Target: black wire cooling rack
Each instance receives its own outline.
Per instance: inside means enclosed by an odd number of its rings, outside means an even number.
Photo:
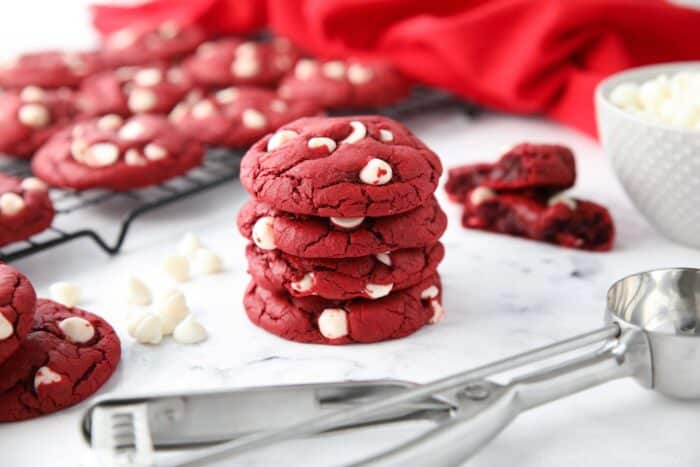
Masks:
[[[240,159],[244,151],[238,151],[220,148],[210,148],[207,153],[203,164],[184,175],[155,186],[144,189],[122,192],[91,190],[81,192],[51,188],[50,193],[56,213],[53,225],[46,230],[25,240],[0,247],[0,261],[9,262],[37,253],[79,238],[89,238],[108,254],[113,255],[120,251],[132,224],[138,217],[151,211],[234,180],[238,176]],[[426,88],[417,88],[408,99],[389,107],[352,113],[378,113],[398,120],[402,120],[415,115],[454,108],[458,108],[470,116],[475,116],[480,110],[475,106],[456,99],[450,95]],[[119,216],[116,236],[110,242],[83,218],[91,215],[91,210],[97,210],[102,214]],[[31,174],[29,163],[21,160],[0,158],[0,172],[23,177]],[[113,205],[119,205],[118,214],[114,214]],[[68,221],[81,215],[77,223]],[[347,111],[337,113],[347,115]]]

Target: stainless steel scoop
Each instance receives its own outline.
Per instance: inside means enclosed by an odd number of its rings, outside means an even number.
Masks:
[[[222,456],[230,456],[281,441],[336,429],[395,419],[416,408],[436,408],[440,415],[431,417],[437,426],[416,438],[381,454],[355,464],[365,466],[456,466],[475,453],[522,412],[546,403],[614,379],[632,377],[645,387],[675,398],[700,399],[700,269],[663,269],[633,275],[619,281],[610,288],[607,297],[606,326],[570,339],[438,380],[422,386],[401,388],[385,393],[377,393],[366,403],[354,403],[336,411],[326,411],[306,420],[290,422],[284,426],[257,427],[260,431],[225,442],[185,453],[158,466],[200,465],[201,461]],[[516,374],[503,385],[489,379],[507,372]],[[356,383],[369,390],[378,382]],[[322,385],[310,385],[318,390]]]

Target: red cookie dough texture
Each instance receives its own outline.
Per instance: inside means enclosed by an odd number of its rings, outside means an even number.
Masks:
[[[497,191],[513,191],[531,189],[543,194],[552,194],[569,188],[574,185],[576,177],[575,161],[573,153],[569,148],[560,145],[538,144],[523,143],[515,146],[504,153],[498,162],[467,165],[453,168],[448,171],[448,178],[445,189],[451,199],[456,202],[464,202],[467,194],[477,187],[484,187]]]
[[[35,178],[27,178],[23,180],[0,173],[0,246],[27,239],[33,235],[43,231],[51,225],[54,215],[54,210],[46,184]]]
[[[79,123],[58,133],[39,150],[32,162],[32,169],[37,176],[51,185],[78,190],[101,188],[122,191],[150,186],[180,175],[199,165],[202,161],[204,150],[201,144],[188,138],[179,131],[163,116],[143,114],[125,120],[116,115],[109,115]]]
[[[282,97],[310,99],[318,102],[323,107],[329,109],[374,108],[393,104],[409,95],[411,87],[410,82],[388,63],[379,61],[364,61],[355,59],[343,60],[318,61],[310,59],[300,59],[294,69],[280,82],[279,91]]]
[[[183,56],[194,50],[206,37],[205,32],[195,26],[182,27],[173,21],[165,21],[156,28],[152,29],[136,26],[127,27],[114,32],[107,36],[103,42],[101,52],[107,62],[112,66],[135,65],[143,65],[157,61],[175,59]]]
[[[427,202],[436,188],[442,169],[439,158],[404,126],[388,118],[377,116],[358,116],[333,118],[320,117],[300,119],[284,126],[274,134],[267,136],[253,145],[241,162],[241,180],[244,187],[256,198],[284,211],[329,217],[388,216],[408,211]]]
[[[484,197],[477,192],[484,188],[477,188],[467,199],[462,221],[465,227],[486,230],[499,233],[508,234],[551,243],[566,247],[595,251],[607,251],[612,248],[615,232],[613,221],[607,209],[594,203],[557,195],[547,200],[536,196],[511,193],[490,194]]]
[[[275,250],[263,250],[251,244],[247,247],[248,271],[258,285],[268,290],[300,297],[315,295],[334,300],[344,300],[356,298],[377,299],[393,292],[411,287],[435,275],[438,264],[443,260],[444,248],[442,244],[436,243],[424,248],[405,249],[368,256],[353,258],[331,259],[310,259],[302,258]]]
[[[336,301],[315,297],[295,298],[285,294],[274,293],[259,286],[254,282],[249,285],[244,298],[244,303],[247,315],[252,322],[271,333],[296,342],[338,345],[353,343],[369,343],[408,336],[427,324],[439,322],[444,314],[441,304],[441,288],[439,278],[435,275],[417,285],[376,300],[363,300]]]
[[[18,90],[0,93],[0,153],[17,158],[28,158],[55,133],[70,123],[77,116],[77,109],[74,103],[73,92],[66,88],[55,90],[47,90],[34,86],[28,86]]]
[[[212,146],[239,148],[248,147],[263,136],[290,122],[299,118],[318,114],[320,109],[314,102],[306,100],[289,100],[281,98],[273,91],[254,87],[229,87],[213,92],[209,96],[197,98],[194,93],[178,105],[170,114],[171,121],[184,133],[197,140]]]
[[[124,116],[142,113],[167,113],[189,92],[193,89],[192,81],[184,70],[178,66],[153,65],[144,67],[122,67],[116,70],[100,73],[87,79],[82,83],[78,99],[78,104],[82,113],[91,116],[98,116],[112,113]]]
[[[238,85],[274,86],[295,64],[299,57],[299,52],[287,39],[277,38],[263,42],[246,41],[234,38],[225,38],[217,41],[205,42],[198,47],[196,52],[186,61],[185,65],[198,84],[213,87],[222,87]]]
[[[28,86],[35,86],[49,88],[57,88],[65,86],[71,87],[76,86],[86,77],[104,68],[105,64],[98,52],[64,52],[54,50],[24,54],[0,63],[0,88],[22,88]]]
[[[35,312],[36,297],[34,289],[25,276],[6,264],[0,264],[0,365],[13,355],[29,332],[32,326]]]
[[[121,351],[119,339],[110,325],[96,315],[74,308],[69,308],[48,300],[38,300],[36,310],[36,315],[32,329],[12,358],[0,366],[0,423],[29,419],[57,411],[81,402],[96,392],[113,374],[120,359]]]
[[[241,233],[260,248],[267,250],[277,249],[292,255],[308,258],[347,258],[371,255],[407,248],[418,248],[435,243],[445,231],[447,224],[446,216],[435,199],[431,198],[427,203],[408,212],[393,216],[358,218],[325,218],[300,215],[276,210],[267,204],[252,200],[245,204],[239,213],[238,226]]]

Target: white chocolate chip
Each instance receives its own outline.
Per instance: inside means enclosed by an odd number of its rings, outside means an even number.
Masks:
[[[267,122],[266,117],[260,112],[256,110],[252,109],[245,109],[242,114],[242,122],[245,127],[257,129],[264,128]]]
[[[49,188],[45,183],[37,178],[33,177],[30,177],[23,180],[20,185],[22,189],[29,191],[45,191]]]
[[[245,56],[239,56],[235,58],[231,66],[231,73],[236,76],[242,78],[249,78],[254,76],[258,73],[260,68],[260,64],[258,60],[253,56]]]
[[[153,86],[158,84],[162,82],[163,78],[163,74],[161,70],[157,68],[144,68],[139,70],[134,74],[133,79],[136,84],[140,86],[147,87]]]
[[[291,282],[290,287],[295,291],[300,293],[304,293],[309,292],[313,288],[314,282],[314,273],[306,273],[299,281]]]
[[[359,64],[351,64],[348,69],[348,78],[350,82],[357,85],[359,84],[363,84],[370,81],[372,79],[373,75],[372,71],[368,68]]]
[[[369,283],[365,285],[365,292],[368,297],[372,299],[376,299],[381,298],[386,296],[390,293],[393,288],[393,284],[375,284]]]
[[[390,252],[383,252],[385,253],[381,253],[375,254],[376,259],[380,262],[390,267],[392,266],[392,262],[390,254]]]
[[[118,135],[120,139],[127,140],[136,140],[140,138],[145,134],[145,130],[144,126],[141,122],[137,121],[129,121],[119,130]]]
[[[383,185],[391,181],[393,174],[392,168],[386,161],[377,158],[373,158],[366,164],[360,172],[359,177],[363,183],[371,185]]]
[[[95,336],[95,330],[93,325],[85,319],[80,317],[71,317],[63,320],[59,323],[59,327],[69,341],[74,343],[83,344],[88,342]]]
[[[423,300],[432,299],[436,298],[439,294],[439,290],[436,285],[432,285],[422,291],[420,297]]]
[[[246,42],[237,46],[235,50],[235,54],[241,56],[253,56],[257,54],[257,45],[253,42]]]
[[[17,214],[23,210],[26,204],[22,196],[12,192],[7,192],[0,195],[0,213],[4,216],[13,216]]]
[[[211,55],[215,52],[217,47],[215,43],[211,42],[205,42],[203,43],[197,47],[196,52],[197,55],[204,57]]]
[[[61,57],[64,63],[70,70],[70,72],[78,76],[83,75],[88,71],[87,66],[84,60],[80,54],[74,53],[64,53]]]
[[[322,147],[326,147],[329,154],[335,150],[337,146],[336,142],[332,139],[327,137],[314,137],[309,139],[307,146],[311,149]]]
[[[203,274],[216,274],[222,271],[222,261],[220,257],[211,251],[205,248],[198,248],[194,254],[192,261],[194,270]]]
[[[474,205],[479,205],[490,199],[494,198],[496,195],[494,191],[486,187],[478,187],[471,191],[469,196],[470,202]]]
[[[159,344],[162,340],[162,323],[160,317],[153,313],[142,311],[131,317],[128,323],[128,332],[138,342],[142,344]]]
[[[12,323],[0,312],[0,342],[8,338],[14,334],[14,329]]]
[[[125,164],[131,166],[142,166],[146,165],[148,161],[142,156],[138,150],[134,148],[130,148],[125,152],[124,159]]]
[[[58,282],[51,285],[49,289],[51,297],[54,301],[59,303],[67,307],[74,307],[80,303],[82,296],[82,290],[78,285],[67,282]]]
[[[439,301],[432,299],[430,305],[433,311],[433,314],[429,321],[430,324],[437,324],[441,322],[444,318],[445,314],[443,307]]]
[[[171,121],[176,122],[183,119],[187,113],[189,106],[186,102],[179,102],[173,109],[170,113],[168,117]]]
[[[252,230],[252,238],[255,244],[260,248],[264,250],[274,250],[276,247],[274,236],[274,231],[273,227],[274,223],[274,217],[266,216],[258,219],[255,223]]]
[[[178,324],[173,333],[173,337],[175,341],[181,344],[195,344],[200,343],[206,340],[208,336],[206,329],[191,315]]]
[[[310,78],[315,72],[317,68],[317,62],[314,60],[307,59],[303,59],[298,61],[295,67],[294,74],[296,78],[302,80],[306,80]]]
[[[72,157],[77,161],[82,163],[84,161],[88,148],[87,142],[81,139],[75,139],[71,144],[70,149]]]
[[[163,147],[154,143],[148,143],[144,148],[144,154],[147,159],[154,161],[163,159],[168,156],[168,151]]]
[[[237,88],[233,87],[228,87],[220,90],[215,93],[215,99],[222,104],[228,104],[233,102],[239,98],[240,92]]]
[[[329,78],[338,80],[342,79],[345,75],[345,63],[338,61],[331,61],[323,64],[322,69],[324,75]]]
[[[193,257],[195,252],[203,246],[199,238],[193,232],[188,232],[180,241],[177,246],[177,251],[179,255],[186,257]]]
[[[126,299],[129,304],[145,306],[151,304],[152,300],[152,293],[145,283],[137,277],[132,276],[128,278],[126,288]]]
[[[281,113],[281,112],[285,112],[288,108],[287,104],[283,100],[277,99],[275,99],[271,102],[270,107],[273,111]]]
[[[96,143],[89,147],[80,161],[86,165],[93,167],[104,167],[112,165],[118,161],[120,153],[118,148],[115,144],[109,143]]]
[[[35,86],[27,86],[22,89],[20,93],[20,99],[25,102],[38,102],[43,100],[45,96],[45,92],[42,88]]]
[[[18,113],[18,118],[20,122],[27,126],[35,128],[39,128],[47,126],[50,121],[50,114],[48,109],[44,105],[36,103],[30,103],[20,106]]]
[[[192,109],[192,114],[193,118],[198,119],[204,119],[210,116],[214,113],[215,109],[214,104],[208,100],[204,100],[196,103]]]
[[[158,29],[160,36],[166,39],[172,39],[176,37],[180,32],[180,27],[175,21],[169,20],[162,23],[161,24]]]
[[[147,112],[153,109],[157,103],[158,100],[156,95],[152,90],[137,88],[130,92],[127,103],[129,110],[135,113]]]
[[[345,310],[337,308],[327,308],[329,309],[324,309],[318,319],[318,326],[321,334],[328,339],[335,339],[346,336],[348,333],[347,312]]]
[[[379,130],[380,134],[380,137],[381,141],[386,142],[391,142],[394,140],[394,136],[392,132],[389,130],[385,129],[381,129]]]
[[[189,265],[187,260],[184,256],[178,255],[170,255],[163,260],[162,267],[166,274],[177,282],[184,282],[189,280]]]
[[[298,137],[299,135],[298,133],[292,130],[279,130],[268,140],[267,147],[267,151],[276,150],[287,142],[292,140]]]
[[[171,290],[156,303],[156,313],[160,319],[161,325],[161,331],[162,335],[168,335],[172,334],[177,325],[185,319],[190,313],[184,294],[176,290]]]
[[[110,35],[107,41],[107,45],[111,48],[116,49],[124,49],[134,44],[136,40],[136,35],[134,31],[127,28],[118,30]]]
[[[125,66],[116,69],[114,73],[118,80],[123,82],[132,79],[134,75],[138,68],[133,66]]]
[[[621,108],[628,110],[635,110],[640,107],[639,96],[639,86],[635,83],[622,83],[614,88],[611,92],[610,99],[612,103]]]
[[[352,144],[357,142],[361,140],[366,137],[367,130],[365,126],[362,122],[356,121],[352,121],[348,123],[350,124],[352,130],[350,134],[346,138],[341,141],[341,143]]]
[[[100,118],[97,122],[97,127],[102,130],[116,130],[123,125],[123,119],[119,115],[113,114],[109,114]]]
[[[552,197],[548,200],[548,206],[554,206],[558,204],[562,204],[566,206],[573,211],[577,209],[577,202],[573,199],[569,197],[562,194],[559,194]]]
[[[34,387],[37,391],[39,387],[43,385],[48,385],[60,382],[62,380],[62,376],[47,366],[42,366],[36,371],[34,379]]]
[[[335,225],[342,228],[347,229],[351,229],[357,227],[363,223],[366,217],[349,217],[345,218],[341,217],[330,217],[330,221]]]

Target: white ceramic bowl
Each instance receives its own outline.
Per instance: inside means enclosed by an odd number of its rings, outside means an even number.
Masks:
[[[647,121],[612,104],[609,99],[610,92],[619,84],[626,82],[641,83],[662,74],[670,75],[683,70],[700,71],[700,62],[681,62],[636,68],[615,74],[601,82],[596,89],[595,103],[598,128],[603,148],[610,158],[615,172],[632,201],[648,220],[663,234],[675,241],[700,248],[700,130],[685,129]]]

